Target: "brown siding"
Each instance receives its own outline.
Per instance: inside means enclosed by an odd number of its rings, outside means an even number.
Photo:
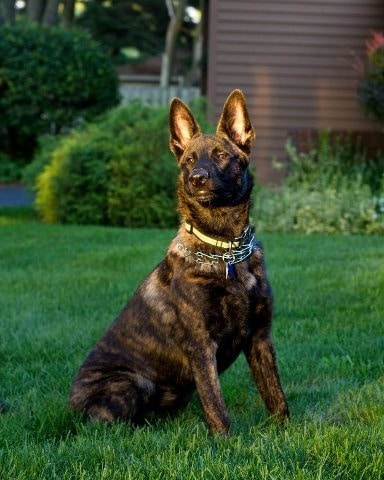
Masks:
[[[365,119],[357,102],[356,89],[356,75],[351,66],[353,60],[349,50],[363,54],[365,40],[372,31],[382,31],[384,27],[384,2],[380,0],[300,0],[293,1],[274,0],[209,0],[208,70],[207,95],[214,108],[214,119],[218,117],[223,102],[230,91],[235,88],[241,88],[245,94],[257,136],[254,148],[254,157],[259,179],[265,183],[277,178],[272,168],[272,158],[285,159],[284,145],[288,132],[301,129],[370,130],[379,127]]]

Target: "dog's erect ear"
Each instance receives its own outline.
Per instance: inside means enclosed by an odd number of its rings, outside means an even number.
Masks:
[[[256,136],[250,121],[243,93],[237,89],[232,92],[228,97],[224,105],[223,109],[217,128],[217,134],[226,136],[230,139],[242,150],[248,155],[250,153],[252,144]]]
[[[169,126],[170,130],[170,149],[178,159],[182,154],[192,138],[200,134],[201,130],[189,108],[179,98],[175,98],[171,101],[170,108]]]

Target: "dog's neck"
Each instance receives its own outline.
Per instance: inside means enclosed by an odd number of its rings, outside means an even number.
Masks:
[[[226,242],[233,242],[236,238],[241,237],[249,225],[249,206],[248,202],[241,203],[235,206],[227,207],[219,207],[215,208],[205,207],[197,203],[188,204],[188,208],[183,208],[183,204],[179,205],[179,211],[181,215],[182,223],[190,225],[205,236]]]

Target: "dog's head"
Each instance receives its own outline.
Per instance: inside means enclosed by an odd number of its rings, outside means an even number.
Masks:
[[[244,97],[240,90],[234,90],[228,97],[224,105],[215,135],[203,135],[197,122],[188,107],[178,98],[173,99],[170,106],[170,148],[174,154],[181,169],[181,176],[185,195],[190,199],[200,204],[209,206],[233,204],[241,200],[249,191],[251,184],[248,171],[249,157],[255,134],[249,118]]]

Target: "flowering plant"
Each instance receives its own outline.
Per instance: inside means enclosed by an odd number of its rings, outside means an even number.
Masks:
[[[359,58],[355,57],[354,68],[359,72],[360,78],[357,88],[357,94],[367,116],[379,122],[379,124],[384,128],[384,35],[380,32],[373,32],[370,38],[365,42],[366,48],[365,50],[366,58],[365,62]]]

